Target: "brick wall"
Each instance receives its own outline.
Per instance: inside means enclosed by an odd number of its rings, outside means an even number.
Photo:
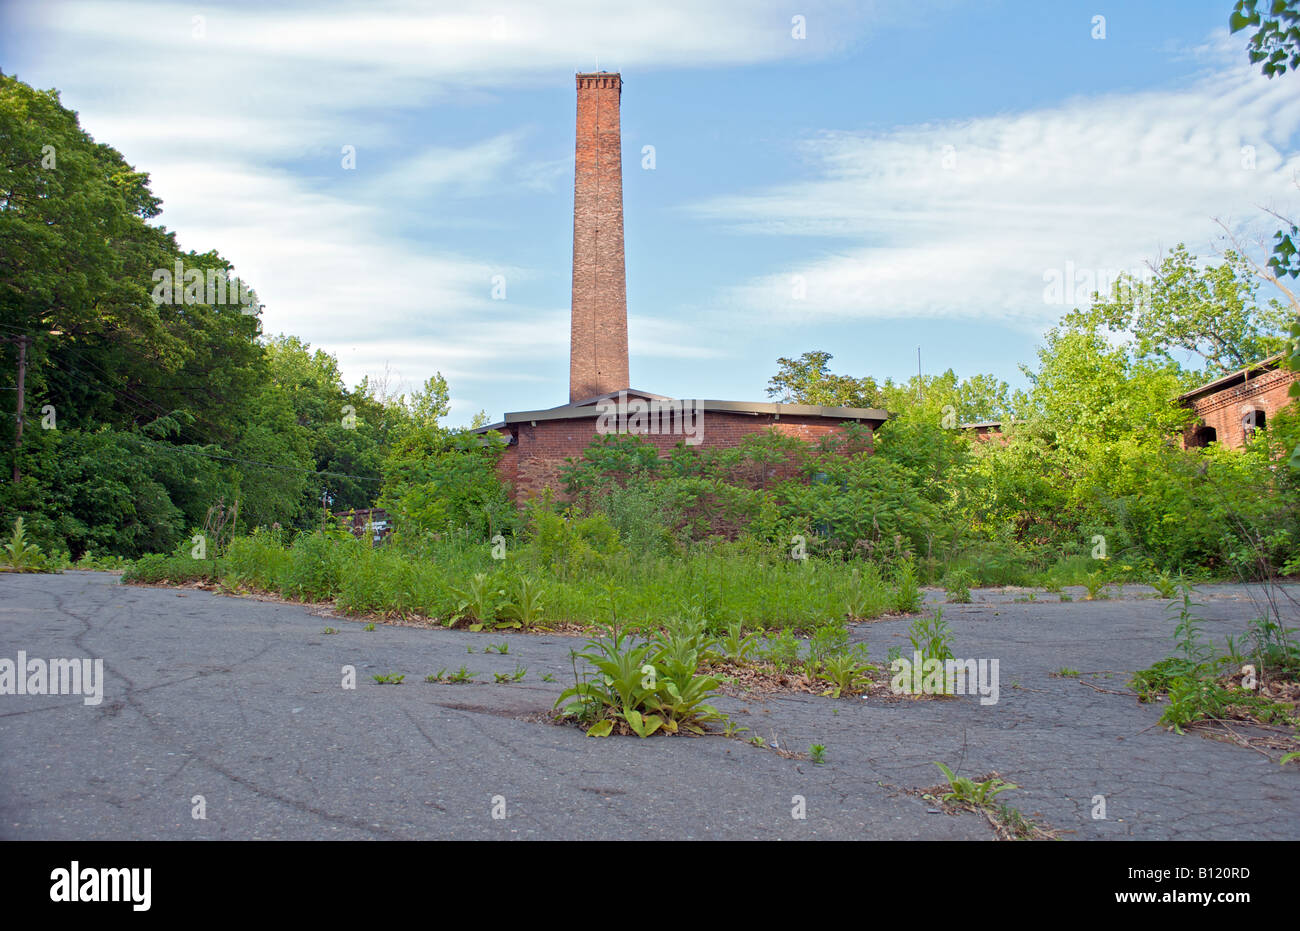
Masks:
[[[509,425],[517,440],[505,450],[498,466],[498,474],[514,488],[516,501],[521,503],[550,487],[558,499],[564,498],[560,472],[567,456],[578,459],[596,437],[595,416],[577,419],[525,422]],[[779,418],[769,414],[750,415],[731,412],[705,412],[703,416],[700,449],[724,449],[737,447],[744,436],[775,428],[779,433],[812,443],[829,434],[842,432],[841,421],[830,418],[784,415]],[[641,434],[642,438],[658,450],[662,458],[667,458],[683,436],[670,434]],[[779,472],[767,476],[768,481],[782,477]],[[863,422],[862,427],[871,433],[870,425]]]
[[[620,117],[621,78],[617,73],[577,74],[577,116],[576,127],[570,385],[570,402],[629,387],[629,378],[621,164]]]
[[[1194,400],[1192,406],[1200,422],[1189,427],[1183,443],[1189,446],[1204,445],[1204,435],[1197,432],[1200,425],[1213,428],[1217,441],[1227,448],[1238,448],[1245,443],[1244,419],[1250,409],[1262,412],[1265,422],[1289,404],[1288,387],[1300,374],[1279,368],[1258,375],[1243,383],[1231,386]]]

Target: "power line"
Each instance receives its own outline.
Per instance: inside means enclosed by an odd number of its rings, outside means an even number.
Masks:
[[[243,464],[260,466],[278,470],[299,472],[319,476],[356,479],[362,481],[382,482],[383,478],[377,478],[340,473],[326,472],[290,466],[285,466],[234,457],[220,456],[168,443],[148,439],[132,433],[123,433],[122,435],[134,441],[165,447],[170,450],[212,459]]]
[[[168,443],[147,439],[129,431],[119,431],[120,435],[136,441],[210,459],[285,471],[289,471],[323,477],[346,478],[366,482],[383,482],[382,477],[364,476],[308,469],[301,467],[288,466],[237,457],[221,456]],[[144,398],[139,401],[131,398],[124,399],[141,412],[156,416],[171,416],[171,412],[149,399]],[[128,392],[128,389],[121,389],[92,374],[93,378],[122,401],[121,392]],[[63,347],[83,361],[107,375],[105,371],[82,357],[81,353],[69,347]],[[192,445],[221,445],[216,443],[203,443],[191,433]],[[0,323],[0,327],[26,333],[30,331]],[[77,379],[79,370],[74,368],[68,374]],[[144,407],[145,402],[157,410],[151,411]],[[185,430],[184,425],[178,424],[178,432]],[[95,387],[82,379],[83,384]]]
[[[105,379],[97,379],[121,401],[124,397],[137,411],[151,415],[155,419],[160,416],[169,416],[175,412],[166,410],[158,403],[143,397],[126,387],[116,387]],[[64,344],[60,347],[61,351],[71,353],[79,359],[109,378],[113,375],[84,357],[80,350]],[[212,445],[201,441],[201,439],[191,432],[190,440],[198,445]],[[30,335],[32,331],[1,324],[8,329],[24,332]],[[217,429],[215,424],[196,415],[196,419],[205,422],[210,428]],[[178,425],[178,432],[183,432],[186,427]],[[146,404],[154,409],[147,409]]]

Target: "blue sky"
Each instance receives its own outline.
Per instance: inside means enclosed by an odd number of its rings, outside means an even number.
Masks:
[[[0,67],[39,88],[57,87],[90,133],[148,173],[183,248],[219,250],[260,293],[267,333],[290,332],[337,355],[350,383],[369,373],[400,394],[441,370],[453,389],[452,421],[559,404],[567,399],[575,70],[621,70],[625,83],[622,106],[632,385],[687,398],[760,400],[777,358],[825,348],[839,372],[903,379],[915,371],[918,345],[925,371],[989,372],[1017,385],[1041,335],[1068,307],[1044,300],[1045,275],[1068,268],[1100,274],[1139,269],[1182,241],[1207,259],[1224,245],[1216,217],[1247,242],[1274,229],[1260,207],[1298,212],[1300,76],[1266,80],[1246,61],[1243,37],[1226,33],[1231,2],[869,2],[619,3],[561,2],[195,3],[50,1],[6,4],[0,19]],[[505,276],[506,300],[491,299],[493,275]],[[356,169],[341,167],[343,145],[356,147]],[[644,145],[655,146],[655,170],[641,168]],[[806,39],[792,37],[793,16],[805,17]]]

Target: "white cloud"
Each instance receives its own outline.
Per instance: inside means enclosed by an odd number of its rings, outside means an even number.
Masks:
[[[347,380],[392,369],[394,392],[410,391],[438,368],[467,392],[456,401],[472,414],[495,381],[543,381],[557,402],[563,399],[569,310],[490,300],[492,274],[505,274],[511,286],[556,271],[506,267],[472,254],[413,242],[397,220],[416,216],[425,226],[445,222],[439,209],[451,199],[506,192],[554,192],[567,186],[573,162],[526,148],[527,128],[484,130],[477,139],[406,149],[411,114],[435,122],[441,106],[461,108],[495,100],[510,89],[569,85],[580,68],[722,67],[828,54],[860,34],[872,9],[841,0],[814,0],[799,5],[809,24],[807,40],[791,39],[789,5],[777,0],[700,4],[690,0],[592,6],[589,0],[558,0],[543,7],[523,0],[350,2],[193,4],[128,0],[49,0],[4,12],[6,30],[24,37],[25,79],[44,86],[55,82],[88,131],[151,175],[153,191],[165,201],[163,220],[187,249],[218,249],[258,291],[266,333],[291,332],[339,356]],[[655,337],[654,321],[633,322],[652,337],[643,353],[700,356],[701,350]],[[356,145],[358,171],[338,175],[342,144]],[[490,214],[450,221],[463,226],[495,223]]]
[[[688,321],[629,313],[629,340],[632,357],[699,360],[721,358],[724,354],[718,347],[726,342],[727,334],[694,321]]]
[[[1219,45],[1207,52],[1220,67],[1187,88],[1078,99],[1051,108],[867,133],[825,133],[804,142],[817,177],[746,195],[716,198],[690,208],[691,215],[756,235],[835,237],[835,250],[790,261],[779,270],[730,290],[727,304],[789,319],[934,317],[991,319],[1035,329],[1056,319],[1067,307],[1044,303],[1045,275],[1070,263],[1080,272],[1138,268],[1179,241],[1206,250],[1217,232],[1211,216],[1243,222],[1262,219],[1258,205],[1298,199],[1293,180],[1300,168],[1293,140],[1300,123],[1300,96],[1282,80],[1269,82],[1244,62],[1238,43]],[[806,298],[794,299],[792,279],[800,274],[806,282]]]

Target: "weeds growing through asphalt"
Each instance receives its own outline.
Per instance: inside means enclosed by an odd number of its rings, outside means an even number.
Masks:
[[[700,623],[680,623],[675,631],[661,631],[643,642],[632,636],[619,624],[611,590],[610,595],[611,620],[603,636],[588,640],[584,651],[571,651],[575,684],[563,692],[555,704],[565,716],[574,718],[586,727],[588,736],[606,737],[618,726],[645,739],[657,732],[704,734],[704,725],[723,716],[707,702],[717,692],[719,682],[714,677],[696,674],[703,657],[713,645]],[[578,673],[577,660],[594,669],[596,674]]]
[[[945,586],[947,601],[951,603],[970,603],[972,599],[969,586],[971,581],[969,573],[964,570],[956,570],[947,576]]]
[[[916,619],[909,628],[909,636],[914,652],[920,652],[922,661],[933,660],[941,662],[954,658],[951,646],[951,630],[942,615],[942,609],[936,609],[932,617],[923,616]]]
[[[27,541],[23,516],[19,516],[15,521],[10,540],[3,545],[4,556],[0,563],[0,568],[16,572],[37,572],[50,571],[40,547]]]
[[[1142,702],[1166,702],[1158,722],[1178,734],[1193,726],[1210,727],[1210,734],[1224,736],[1269,755],[1269,751],[1293,751],[1300,743],[1300,721],[1294,697],[1300,674],[1300,644],[1294,637],[1296,631],[1280,624],[1280,614],[1252,619],[1245,637],[1226,637],[1226,650],[1220,653],[1203,638],[1203,625],[1195,610],[1204,606],[1193,600],[1194,589],[1180,582],[1178,599],[1170,602],[1169,612],[1176,615],[1173,654],[1134,674],[1130,682]]]
[[[522,681],[526,673],[526,667],[516,663],[516,669],[510,673],[494,673],[495,683],[505,683]]]
[[[462,684],[471,682],[478,673],[469,671],[467,667],[463,665],[456,672],[448,674],[446,668],[440,669],[438,673],[427,676],[425,681],[429,683]]]
[[[943,804],[983,814],[1001,839],[1055,839],[1055,833],[1025,817],[1022,812],[997,800],[997,796],[1004,792],[1014,790],[1019,787],[1007,782],[995,773],[986,774],[986,778],[977,780],[957,775],[946,765],[937,761],[933,764],[940,768],[948,783],[947,792],[939,791],[938,798]],[[928,792],[922,791],[923,797],[931,797]]]
[[[899,613],[911,613],[919,610],[923,600],[923,596],[918,583],[914,562],[909,558],[900,562],[894,576],[894,583],[896,587],[896,594],[894,608]]]

